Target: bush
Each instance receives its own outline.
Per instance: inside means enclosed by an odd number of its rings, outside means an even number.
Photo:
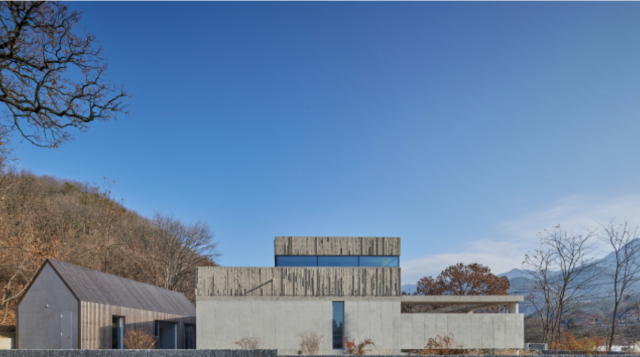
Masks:
[[[376,345],[371,339],[367,339],[363,342],[359,344],[356,344],[354,339],[349,340],[348,336],[344,338],[345,345],[345,349],[342,354],[349,355],[364,355],[371,350],[367,349],[366,350],[366,346],[371,345]]]
[[[298,334],[301,338],[301,342],[300,347],[304,355],[315,355],[319,353],[321,344],[322,343],[323,335],[319,334],[315,332],[307,332]]]
[[[143,330],[135,329],[130,331],[125,334],[123,342],[125,349],[156,349],[156,339],[150,334]]]
[[[555,350],[561,350],[582,351],[588,354],[598,353],[598,348],[605,345],[605,337],[590,337],[576,338],[574,334],[570,333],[565,333],[559,341],[550,343],[550,349]]]
[[[261,342],[261,339],[257,337],[251,336],[247,336],[249,337],[244,337],[240,340],[235,342],[235,344],[240,346],[243,349],[258,349]]]
[[[450,332],[443,336],[437,335],[436,338],[429,338],[427,344],[424,349],[419,352],[420,355],[452,355],[461,354],[465,351],[461,350],[463,346],[455,343],[453,334]]]

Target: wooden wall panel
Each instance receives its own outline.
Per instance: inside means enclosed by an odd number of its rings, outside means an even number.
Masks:
[[[275,255],[317,255],[356,256],[360,255],[383,256],[400,256],[400,238],[394,237],[275,237],[274,244],[274,249]]]
[[[317,248],[316,237],[275,237],[274,242],[274,249],[275,255],[317,255]]]
[[[113,306],[89,302],[81,302],[80,309],[81,322],[80,341],[80,349],[111,349],[112,334],[111,329],[112,316],[125,316],[125,334],[134,329],[140,329],[154,335],[155,321],[178,322],[178,349],[184,348],[184,323],[195,324],[195,316],[181,316],[158,312],[134,309],[125,307]]]
[[[361,238],[355,237],[317,237],[317,255],[353,256],[362,255]]]
[[[261,268],[227,267],[198,267],[198,282],[196,288],[196,295],[201,296],[400,296],[401,292],[400,268],[339,268],[325,267],[313,268],[291,267]]]

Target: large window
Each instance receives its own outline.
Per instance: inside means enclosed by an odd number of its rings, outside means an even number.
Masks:
[[[305,267],[318,266],[317,256],[276,256],[276,266],[289,267]]]
[[[340,267],[399,267],[399,258],[396,256],[276,256],[276,266],[279,267]]]
[[[358,267],[358,256],[318,256],[318,266],[323,267]]]
[[[359,258],[359,266],[364,267],[399,267],[398,260],[398,256],[363,256]]]
[[[332,302],[333,312],[333,316],[332,343],[333,349],[342,349],[343,343],[344,319],[344,302]]]

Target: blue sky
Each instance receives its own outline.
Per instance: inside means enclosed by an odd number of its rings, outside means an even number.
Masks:
[[[75,2],[70,7],[84,12],[82,25],[99,39],[109,63],[109,77],[132,94],[129,115],[108,123],[94,123],[86,134],[77,133],[75,141],[55,150],[39,149],[22,142],[15,153],[22,167],[37,173],[84,181],[101,182],[103,176],[116,180],[112,193],[128,207],[150,217],[155,211],[173,214],[187,222],[208,221],[219,243],[220,263],[229,266],[273,266],[273,236],[281,235],[342,236],[402,236],[403,283],[411,283],[457,262],[481,262],[499,273],[519,267],[525,252],[536,244],[536,233],[557,223],[577,231],[617,217],[640,218],[639,116],[640,107],[640,3],[619,3],[432,3],[334,3]]]

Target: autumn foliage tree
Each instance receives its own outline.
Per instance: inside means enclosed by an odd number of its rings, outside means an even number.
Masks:
[[[215,265],[215,243],[209,226],[204,223],[187,224],[174,217],[158,214],[151,218],[144,217],[125,208],[122,204],[111,197],[108,182],[101,184],[86,184],[6,169],[0,172],[0,325],[15,325],[15,307],[38,269],[47,258],[52,258],[115,275],[170,289],[184,293],[191,301],[195,301],[195,267],[201,265]]]
[[[507,277],[498,277],[492,273],[488,267],[475,263],[466,265],[462,263],[459,263],[448,267],[444,270],[435,278],[430,276],[422,278],[418,282],[415,295],[507,295],[510,284]],[[426,311],[441,307],[432,305],[410,305],[404,307],[404,312],[415,312]],[[493,308],[489,311],[496,311],[497,308]]]

